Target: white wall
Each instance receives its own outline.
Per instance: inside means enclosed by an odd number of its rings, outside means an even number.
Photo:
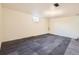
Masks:
[[[14,10],[6,8],[3,8],[3,14],[4,26],[4,30],[5,28],[4,33],[5,35],[3,36],[5,36],[3,41],[7,41],[16,39],[23,38],[31,36],[39,35],[47,33],[47,25],[46,27],[47,23],[46,20],[42,18],[39,19],[41,20],[37,23],[34,23],[32,20],[32,15],[31,14],[23,13],[19,11]]]
[[[73,38],[75,38],[79,37],[79,16],[73,16],[71,17],[62,17],[58,18],[50,19],[50,33],[58,35],[65,36]]]
[[[45,18],[40,18],[40,21],[38,23],[34,23],[32,20],[32,15],[30,14],[25,13],[18,11],[6,8],[3,8],[3,15],[4,27],[3,25],[4,31],[3,30],[4,34],[4,39],[0,40],[1,41],[6,41],[22,38],[32,36],[39,35],[43,34],[48,33],[48,25],[50,28],[49,34],[50,33],[58,35],[65,36],[73,38],[75,38],[79,37],[79,26],[78,28],[79,24],[79,16],[65,17],[55,18],[49,19],[49,22],[48,24],[48,20],[44,19]],[[1,24],[0,28],[2,26]],[[1,35],[0,39],[2,37]]]
[[[0,3],[0,48],[1,46],[1,42],[3,38],[2,31],[2,8]]]

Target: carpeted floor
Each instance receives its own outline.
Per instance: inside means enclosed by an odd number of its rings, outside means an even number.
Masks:
[[[13,41],[5,42],[2,43],[2,47],[1,51],[3,55],[64,55],[67,48],[71,40],[70,39],[72,38],[69,38],[61,36],[50,34],[43,34],[45,35],[35,36],[37,37],[26,38],[18,40]]]
[[[72,39],[65,52],[65,55],[79,55],[79,38],[78,40]]]

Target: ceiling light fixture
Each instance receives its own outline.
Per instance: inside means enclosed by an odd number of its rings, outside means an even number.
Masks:
[[[54,6],[57,7],[60,5],[57,3],[55,3]]]

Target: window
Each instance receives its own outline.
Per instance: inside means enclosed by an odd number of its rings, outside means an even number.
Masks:
[[[39,22],[39,17],[38,16],[34,16],[32,17],[33,21],[34,22]]]

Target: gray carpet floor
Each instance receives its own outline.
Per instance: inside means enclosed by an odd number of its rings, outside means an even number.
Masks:
[[[65,55],[79,55],[79,40],[72,39],[65,52]]]
[[[25,38],[23,39],[24,41],[21,42],[20,44],[17,43],[15,46],[13,44],[12,46],[9,46],[9,48],[6,49],[6,48],[2,48],[2,50],[4,52],[4,54],[7,54],[7,55],[64,55],[66,50],[71,40],[71,38],[63,37],[63,36],[53,35],[53,34],[45,34],[45,35],[40,35],[41,36],[31,37],[31,38]],[[12,47],[10,48],[10,47]],[[12,46],[13,46],[13,47]],[[16,47],[15,47],[16,46]],[[5,53],[6,52],[6,53]]]

